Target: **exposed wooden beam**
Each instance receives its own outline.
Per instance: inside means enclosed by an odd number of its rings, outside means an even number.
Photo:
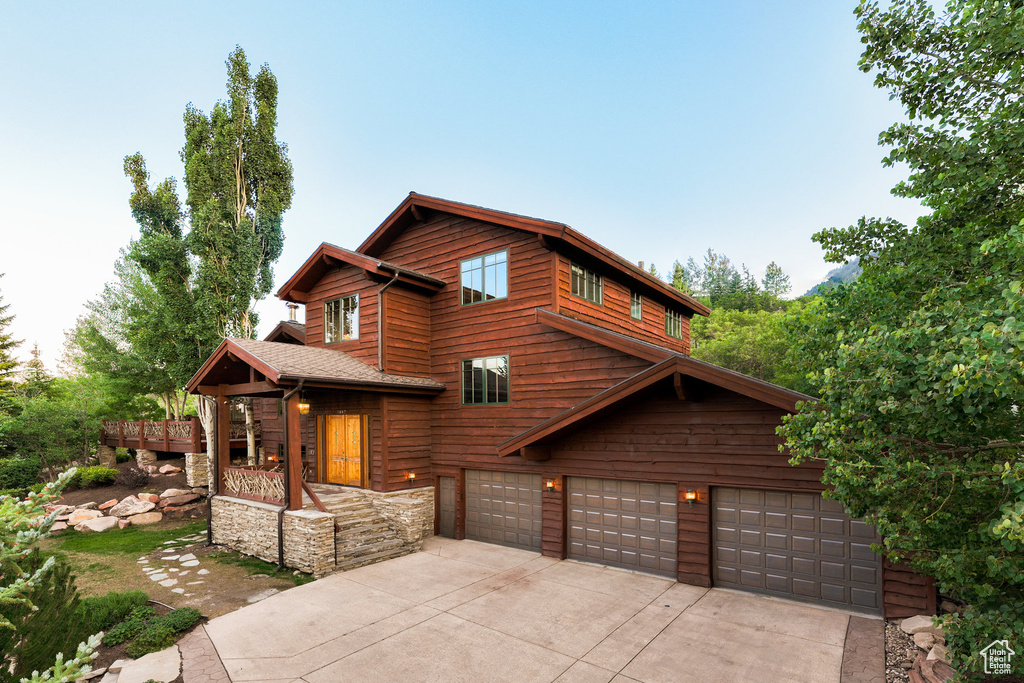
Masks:
[[[309,293],[301,291],[294,290],[289,293],[289,300],[299,303],[309,303]]]
[[[265,380],[252,382],[228,385],[208,386],[210,385],[200,385],[198,388],[199,393],[205,395],[243,396],[262,395],[281,392],[282,388],[269,381]]]
[[[425,222],[425,218],[424,214],[419,207],[414,204],[410,204],[410,211],[413,216],[415,220],[421,223]]]
[[[554,251],[554,247],[549,239],[543,234],[538,234],[537,239],[541,246],[550,251]]]
[[[677,372],[673,377],[673,383],[676,395],[680,401],[684,401],[688,399],[688,395],[681,374]]]
[[[519,452],[520,456],[525,460],[530,461],[545,461],[551,459],[551,451],[550,447],[541,445],[542,446],[529,446],[521,448]]]
[[[300,394],[297,390],[286,402],[285,413],[285,419],[288,423],[286,432],[288,436],[288,441],[285,447],[285,466],[288,470],[288,486],[287,497],[289,510],[298,510],[303,508],[302,493],[301,454],[302,434],[299,409]]]

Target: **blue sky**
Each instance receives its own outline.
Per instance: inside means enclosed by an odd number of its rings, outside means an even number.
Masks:
[[[889,189],[906,171],[883,168],[876,135],[903,114],[856,66],[861,48],[851,1],[613,2],[117,3],[22,3],[0,0],[0,198],[1,202],[0,292],[16,318],[12,332],[24,341],[22,358],[36,342],[53,370],[67,330],[109,279],[119,250],[138,233],[127,208],[130,184],[121,171],[124,156],[141,150],[155,179],[181,178],[182,114],[188,101],[206,111],[225,96],[225,58],[240,43],[254,67],[268,62],[280,85],[278,138],[289,145],[297,185],[293,208],[285,215],[286,249],[275,270],[280,285],[323,240],[355,248],[411,190],[567,223],[633,261],[654,261],[660,270],[712,247],[759,274],[774,259],[791,275],[796,295],[821,280],[830,267],[809,237],[823,227],[849,224],[865,213],[912,221],[921,211],[915,203],[891,197]],[[259,306],[264,334],[285,314],[284,304],[271,297]]]

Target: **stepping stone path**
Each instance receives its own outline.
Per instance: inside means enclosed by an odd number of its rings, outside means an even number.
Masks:
[[[150,564],[151,558],[144,556],[139,558],[138,564],[143,565],[142,569],[152,581],[169,588],[177,584],[179,579],[194,570],[181,568],[184,567],[198,567],[200,562],[195,554],[186,552],[182,555],[181,550],[185,550],[206,539],[205,533],[192,535],[164,542],[165,548],[159,551],[161,556],[152,561],[157,566],[144,566]],[[185,589],[179,587],[170,589],[174,593],[188,597],[192,594],[185,593]],[[204,580],[200,579],[185,584],[190,586],[204,584]],[[209,574],[209,570],[201,568],[196,570],[196,574],[201,575]]]

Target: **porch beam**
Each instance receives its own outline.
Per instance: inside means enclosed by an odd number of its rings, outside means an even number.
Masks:
[[[301,392],[296,391],[287,399],[285,409],[285,418],[287,422],[287,428],[286,432],[288,436],[285,452],[285,466],[288,470],[288,490],[286,496],[289,511],[302,509],[302,488],[301,449],[302,437],[300,421],[299,405]]]
[[[209,395],[236,396],[244,396],[259,395],[271,393],[280,393],[282,388],[268,380],[235,384],[213,386],[201,385],[197,388],[200,394]]]

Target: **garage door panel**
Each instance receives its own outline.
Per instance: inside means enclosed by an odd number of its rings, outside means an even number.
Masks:
[[[786,596],[843,607],[880,613],[882,605],[881,558],[870,550],[870,543],[879,541],[874,529],[860,520],[851,519],[836,501],[826,501],[816,494],[763,491],[721,488],[712,491],[712,519],[715,584]]]
[[[675,577],[677,557],[677,510],[675,485],[669,485],[613,480],[602,480],[572,477],[568,481],[570,519],[584,521],[570,525],[568,546],[570,558],[593,560],[612,565],[666,574]],[[584,491],[601,491],[601,496],[577,495]]]
[[[468,470],[466,474],[466,538],[534,550],[540,550],[542,521],[541,479],[539,475],[515,473]]]

